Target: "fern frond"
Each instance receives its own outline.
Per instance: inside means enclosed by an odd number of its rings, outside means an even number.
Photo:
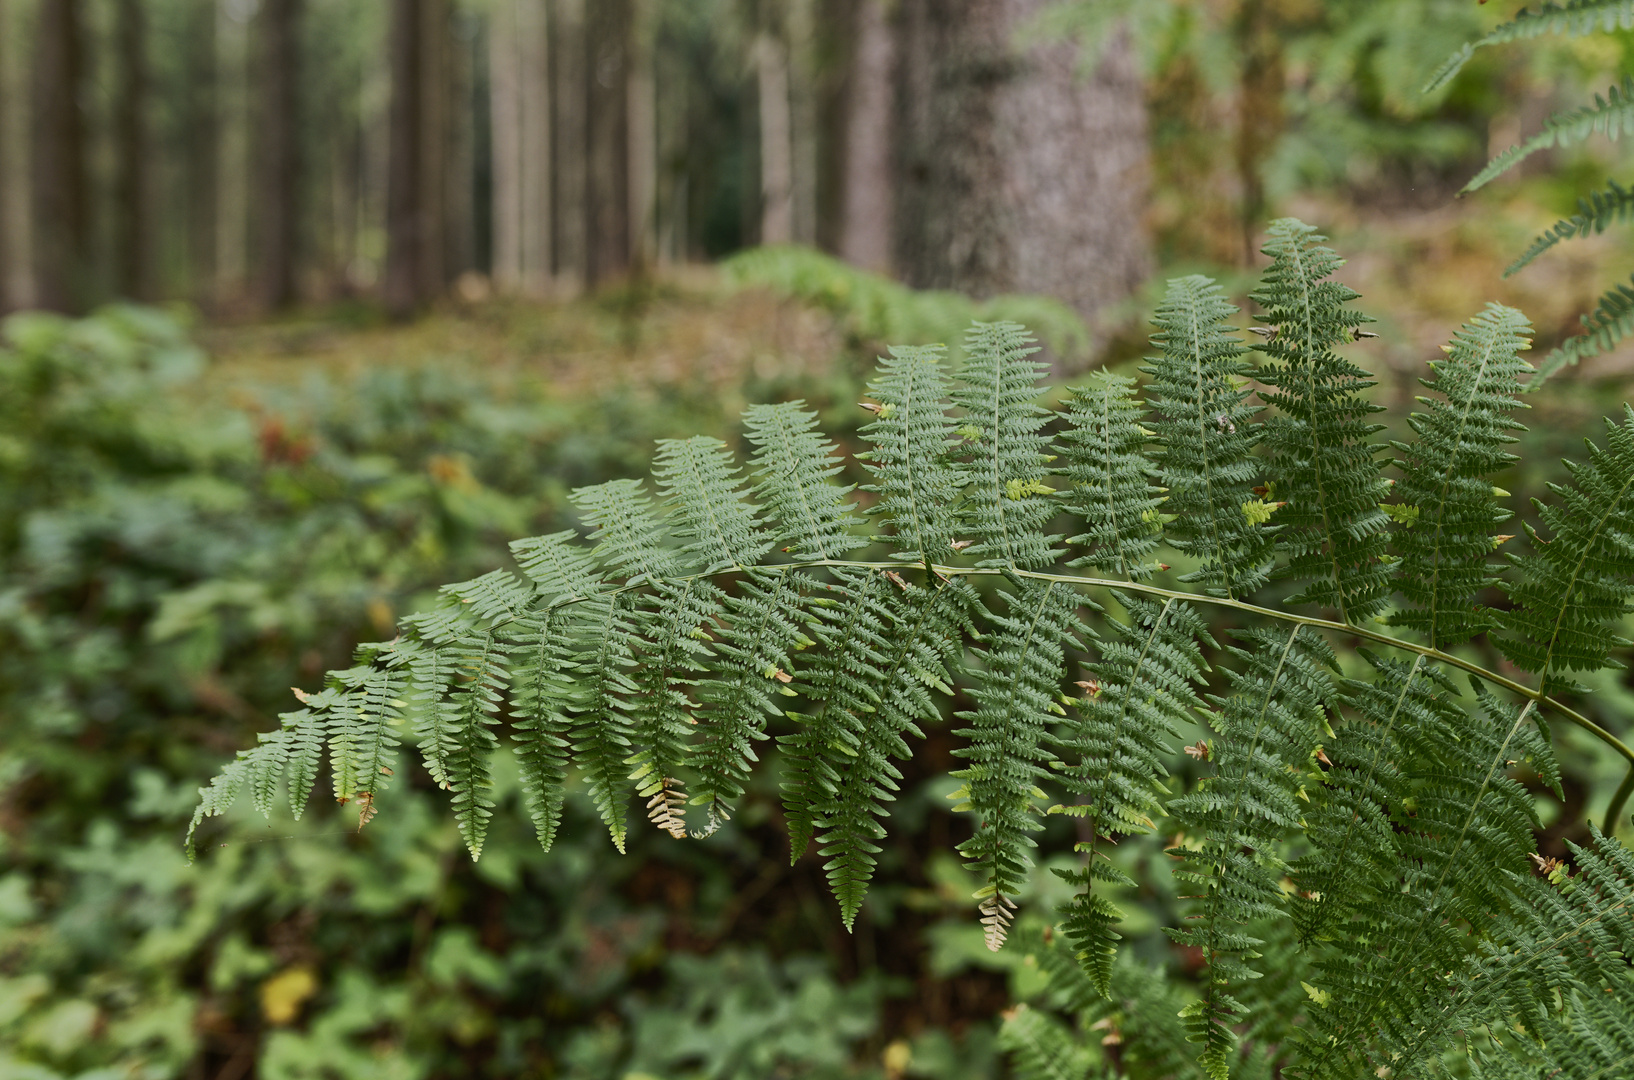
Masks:
[[[709,580],[690,576],[677,583],[661,583],[656,589],[659,602],[655,610],[643,612],[639,665],[632,678],[636,693],[630,702],[633,744],[638,748],[624,763],[634,767],[630,775],[639,797],[646,799],[649,820],[676,839],[688,836],[685,812],[686,795],[678,774],[687,757],[698,706],[686,694],[709,669],[708,630],[723,610],[724,594]]]
[[[1011,1054],[1012,1074],[1017,1080],[1084,1080],[1095,1061],[1095,1055],[1075,1039],[1069,1030],[1049,1013],[1020,1004],[1005,1013],[998,1037],[999,1047]]]
[[[912,756],[907,737],[924,738],[921,725],[938,722],[941,713],[932,692],[951,693],[951,668],[962,646],[962,631],[978,599],[967,581],[955,580],[929,587],[886,588],[884,606],[890,620],[877,646],[881,660],[872,707],[853,713],[834,711],[827,761],[820,774],[826,795],[817,807],[822,832],[818,838],[826,872],[849,930],[874,872],[877,841],[886,834],[879,819],[889,815],[885,804],[894,800],[902,774],[892,762]]]
[[[330,674],[331,687],[339,697],[329,711],[328,746],[334,794],[338,803],[357,803],[360,810],[360,828],[371,820],[376,812],[375,798],[387,786],[399,739],[393,728],[404,721],[400,702],[410,683],[400,664],[394,664],[394,646],[361,648],[358,667]]]
[[[1056,492],[1046,479],[1052,474],[1049,440],[1042,430],[1050,415],[1036,403],[1048,365],[1030,358],[1039,351],[1030,335],[1016,323],[975,324],[965,339],[967,363],[952,391],[952,402],[963,410],[959,430],[968,458],[963,467],[960,487],[968,487],[968,510],[963,526],[974,543],[967,553],[978,560],[977,565],[1035,569],[1053,562],[1057,553],[1050,548],[1055,538],[1043,532],[1058,508],[1051,498]]]
[[[634,608],[634,592],[614,592],[593,602],[575,665],[581,674],[574,729],[573,758],[583,772],[589,795],[619,852],[625,851],[630,780],[626,763],[631,754],[635,724],[628,699],[640,692],[631,675],[637,666],[633,644],[639,632],[640,615]]]
[[[1614,631],[1619,621],[1630,611],[1630,583],[1634,578],[1634,408],[1625,405],[1622,425],[1607,420],[1607,443],[1604,449],[1585,439],[1589,459],[1584,463],[1566,462],[1576,485],[1549,484],[1559,502],[1536,505],[1543,522],[1554,534],[1546,539],[1528,524],[1533,554],[1512,557],[1520,580],[1508,588],[1513,607],[1498,618],[1503,632],[1496,645],[1515,666],[1543,675],[1545,692],[1569,685],[1560,673],[1603,668],[1610,663],[1609,649],[1629,643]]]
[[[1410,607],[1391,614],[1388,624],[1420,630],[1437,649],[1464,641],[1488,627],[1491,617],[1473,603],[1475,595],[1498,580],[1488,561],[1496,546],[1491,529],[1513,515],[1497,504],[1490,476],[1517,460],[1506,449],[1525,428],[1510,413],[1521,406],[1522,377],[1532,369],[1518,354],[1530,346],[1531,324],[1518,310],[1491,303],[1454,336],[1445,359],[1430,362],[1435,379],[1420,381],[1441,398],[1419,397],[1427,411],[1410,415],[1407,422],[1419,438],[1412,444],[1392,443],[1405,458],[1396,463],[1404,475],[1391,494],[1397,501],[1391,509],[1403,526],[1393,537],[1401,556],[1396,584]]]
[[[1523,142],[1506,150],[1494,158],[1461,189],[1461,194],[1473,192],[1509,170],[1526,158],[1539,151],[1583,141],[1598,133],[1614,141],[1626,132],[1634,132],[1634,76],[1625,76],[1622,84],[1611,86],[1604,97],[1596,93],[1593,104],[1553,114],[1546,122],[1542,131]]]
[[[1338,664],[1329,646],[1310,630],[1298,625],[1289,633],[1256,628],[1238,635],[1250,648],[1230,647],[1242,668],[1230,673],[1233,692],[1227,699],[1210,698],[1220,707],[1213,720],[1219,736],[1207,749],[1215,768],[1192,792],[1174,801],[1171,812],[1192,839],[1170,852],[1185,860],[1175,876],[1194,887],[1197,912],[1185,927],[1166,931],[1176,942],[1201,949],[1209,969],[1201,1000],[1188,1007],[1186,1018],[1194,1040],[1202,1044],[1201,1062],[1216,1080],[1225,1076],[1236,1047],[1234,1026],[1248,1010],[1232,989],[1255,976],[1246,959],[1263,941],[1246,929],[1261,920],[1283,918],[1285,897],[1279,883],[1288,869],[1280,853],[1285,839],[1300,829],[1317,746],[1326,729],[1325,707],[1333,692],[1330,673]]]
[[[1036,801],[1044,797],[1038,786],[1049,756],[1044,744],[1048,726],[1065,713],[1058,701],[1067,651],[1087,629],[1077,612],[1081,600],[1069,586],[1029,580],[1017,582],[1015,594],[1003,593],[1005,614],[989,614],[994,630],[988,635],[971,694],[977,708],[955,714],[971,726],[958,732],[970,745],[954,752],[971,763],[952,775],[963,782],[958,809],[972,810],[979,818],[974,835],[959,846],[968,867],[982,874],[985,884],[977,893],[989,949],[1001,947],[1015,908],[1014,898],[1031,863],[1027,850],[1035,845],[1029,834],[1040,829]]]
[[[1467,985],[1478,940],[1515,901],[1515,882],[1528,871],[1537,819],[1532,796],[1509,773],[1515,763],[1532,758],[1547,773],[1551,753],[1533,702],[1516,711],[1501,704],[1477,686],[1481,720],[1432,688],[1412,692],[1420,707],[1391,730],[1399,745],[1401,777],[1389,806],[1397,863],[1393,883],[1352,897],[1354,925],[1374,927],[1362,955],[1336,941],[1318,953],[1321,989],[1331,997],[1331,1007],[1312,1012],[1307,1048],[1311,1077],[1349,1077],[1400,1054],[1419,1061],[1421,1047],[1451,1032],[1450,1026],[1427,1032],[1426,1017],[1445,1003],[1449,987]],[[1391,685],[1411,676],[1405,665],[1375,662],[1386,685],[1372,700],[1375,718],[1395,695]],[[1422,667],[1417,672],[1433,680],[1433,673]],[[1357,830],[1358,845],[1367,837]]]
[[[824,593],[825,587],[812,585],[804,576],[782,568],[752,570],[740,583],[737,594],[727,599],[728,625],[717,632],[715,677],[699,683],[699,738],[694,743],[689,762],[697,776],[695,804],[706,806],[707,821],[700,835],[707,835],[728,819],[757,758],[753,744],[765,740],[766,718],[782,711],[777,700],[794,676],[785,670],[791,666],[791,653],[815,643],[803,633],[807,618],[808,590]]]
[[[1262,308],[1271,333],[1265,344],[1254,347],[1267,357],[1257,376],[1273,390],[1260,395],[1278,411],[1265,422],[1264,441],[1270,451],[1269,472],[1275,499],[1285,504],[1277,513],[1278,541],[1290,554],[1282,575],[1308,584],[1290,602],[1317,603],[1338,609],[1340,621],[1358,623],[1382,610],[1388,596],[1387,517],[1379,507],[1388,490],[1369,438],[1383,428],[1367,418],[1384,410],[1361,397],[1374,383],[1366,372],[1338,356],[1332,349],[1371,318],[1343,306],[1359,294],[1329,278],[1343,263],[1314,228],[1289,218],[1272,223],[1264,252],[1273,259],[1252,297]]]
[[[198,828],[205,818],[222,815],[233,805],[246,787],[250,789],[257,811],[269,818],[281,782],[293,756],[298,753],[312,757],[313,775],[316,768],[316,754],[321,753],[326,719],[309,707],[280,715],[280,726],[272,731],[259,733],[256,747],[239,752],[208,785],[199,789],[200,801],[191,818],[185,841],[186,856],[191,860],[196,856],[195,839]],[[304,794],[295,807],[297,814],[305,802]]]
[[[579,686],[576,642],[585,630],[586,606],[568,601],[590,597],[601,588],[600,576],[594,572],[592,556],[571,530],[514,542],[510,547],[516,560],[533,583],[540,603],[517,619],[504,634],[516,678],[512,696],[512,732],[525,805],[542,848],[550,850],[559,827],[574,726],[573,715],[584,708]]]
[[[1569,219],[1560,220],[1535,239],[1522,255],[1506,268],[1503,276],[1507,278],[1518,272],[1551,248],[1570,239],[1597,235],[1610,226],[1634,218],[1634,190],[1623,187],[1614,181],[1609,181],[1604,191],[1595,191],[1578,200],[1578,212]],[[1630,116],[1634,119],[1634,105]]]
[[[784,809],[789,828],[791,865],[801,857],[823,823],[824,809],[837,789],[842,772],[856,756],[858,716],[876,713],[880,690],[876,681],[887,662],[888,590],[893,587],[883,574],[843,570],[832,595],[813,599],[811,628],[822,648],[814,657],[802,688],[806,711],[786,711],[797,731],[779,738],[785,760],[782,788]]]
[[[737,566],[753,565],[771,546],[771,538],[762,530],[754,507],[746,501],[733,455],[722,441],[702,435],[683,440],[660,440],[653,471],[660,492],[675,523],[676,535],[687,542],[680,556],[686,565],[695,565],[707,573]]]
[[[869,385],[869,393],[876,401],[867,404],[877,417],[860,430],[873,449],[861,457],[877,481],[863,489],[879,496],[868,512],[881,518],[898,546],[893,557],[927,565],[946,555],[958,524],[961,476],[950,459],[955,424],[944,408],[951,380],[943,366],[944,346],[893,347],[882,361],[879,377]]]
[[[1086,386],[1070,389],[1060,449],[1072,487],[1065,496],[1069,511],[1089,524],[1088,531],[1071,539],[1070,543],[1090,548],[1088,553],[1070,561],[1069,566],[1092,566],[1135,580],[1149,579],[1156,566],[1142,561],[1158,547],[1163,533],[1159,507],[1164,499],[1151,481],[1157,471],[1142,452],[1151,435],[1139,426],[1143,407],[1134,394],[1134,380],[1108,372],[1095,372]]]
[[[1195,609],[1180,600],[1157,602],[1115,591],[1114,596],[1129,613],[1129,623],[1106,619],[1113,635],[1102,644],[1083,697],[1077,700],[1064,736],[1057,740],[1063,760],[1052,763],[1075,802],[1050,809],[1086,820],[1089,836],[1077,846],[1090,857],[1086,867],[1077,871],[1055,870],[1057,875],[1079,886],[1079,892],[1061,911],[1063,929],[1103,994],[1108,993],[1117,937],[1112,927],[1122,914],[1093,890],[1093,883],[1133,884],[1105,860],[1098,844],[1118,833],[1146,833],[1155,828],[1153,818],[1162,814],[1161,781],[1168,773],[1162,761],[1173,752],[1171,741],[1204,703],[1196,691],[1208,670],[1200,645],[1216,646]]]
[[[1468,43],[1446,60],[1431,77],[1423,92],[1431,93],[1445,85],[1460,72],[1478,49],[1553,34],[1579,37],[1594,33],[1634,28],[1634,0],[1569,0],[1564,4],[1549,2],[1535,10],[1523,9],[1510,21],[1500,25],[1476,41]]]
[[[1634,279],[1628,284],[1620,284],[1609,289],[1600,296],[1592,312],[1580,317],[1585,333],[1566,339],[1542,360],[1526,388],[1528,393],[1535,392],[1547,380],[1563,368],[1577,365],[1581,360],[1592,358],[1612,349],[1634,334]]]
[[[859,544],[851,532],[856,522],[851,512],[854,504],[846,498],[855,489],[834,484],[832,479],[843,470],[840,461],[832,456],[836,446],[816,429],[816,414],[803,410],[801,401],[751,406],[744,414],[746,437],[757,449],[750,462],[758,480],[754,492],[777,531],[774,544],[783,545],[792,558],[840,558]]]
[[[681,573],[683,565],[675,549],[667,545],[665,526],[655,511],[641,481],[625,479],[577,489],[571,493],[570,499],[592,531],[589,539],[597,541],[596,556],[604,565],[633,578],[655,578]]]
[[[1248,403],[1247,377],[1254,371],[1242,358],[1246,352],[1226,322],[1239,312],[1209,278],[1194,275],[1172,280],[1152,322],[1159,330],[1152,338],[1162,351],[1142,369],[1151,377],[1149,400],[1157,414],[1151,422],[1160,448],[1156,456],[1160,483],[1169,489],[1162,508],[1165,538],[1177,549],[1201,561],[1202,566],[1183,580],[1200,582],[1214,594],[1237,598],[1249,594],[1267,582],[1272,550],[1272,532],[1255,518],[1269,519],[1275,508],[1253,493],[1262,466],[1252,455],[1259,440],[1258,407]]]

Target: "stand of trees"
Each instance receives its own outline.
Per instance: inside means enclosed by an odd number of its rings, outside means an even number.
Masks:
[[[1147,138],[1142,84],[1125,43],[1086,65],[1076,44],[1026,44],[1017,34],[1049,0],[220,0],[0,0],[0,308],[83,310],[108,298],[189,299],[212,313],[279,311],[301,301],[367,296],[405,317],[460,285],[459,293],[562,294],[760,242],[812,243],[913,283],[972,292],[1033,291],[1057,294],[1091,317],[1145,276],[1150,249],[1142,228]]]

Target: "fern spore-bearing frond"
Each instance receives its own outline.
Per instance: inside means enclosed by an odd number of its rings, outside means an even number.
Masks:
[[[1337,609],[1340,621],[1358,623],[1380,612],[1388,599],[1387,517],[1379,507],[1388,491],[1371,439],[1383,426],[1368,420],[1383,409],[1367,401],[1362,392],[1374,384],[1367,373],[1333,352],[1371,318],[1344,306],[1358,294],[1330,277],[1343,263],[1314,228],[1289,218],[1273,221],[1264,253],[1273,258],[1253,296],[1269,326],[1266,343],[1254,347],[1267,358],[1257,377],[1272,390],[1261,395],[1276,410],[1263,427],[1272,489],[1283,506],[1277,511],[1278,541],[1290,554],[1282,575],[1307,584],[1291,601],[1320,604]]]

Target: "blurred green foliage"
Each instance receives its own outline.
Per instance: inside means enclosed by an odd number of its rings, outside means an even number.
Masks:
[[[75,322],[38,314],[9,319],[0,348],[0,988],[0,1078],[569,1076],[587,1078],[877,1075],[887,1028],[919,1033],[894,1049],[892,1075],[986,1077],[996,1063],[989,1021],[1005,1001],[1005,974],[982,963],[979,930],[961,917],[970,886],[952,864],[923,867],[916,852],[947,847],[923,834],[949,828],[940,788],[903,798],[904,840],[883,858],[893,877],[849,940],[824,898],[817,859],[787,870],[774,779],[752,794],[740,818],[705,846],[639,832],[627,859],[614,858],[587,804],[570,803],[563,835],[548,859],[509,812],[473,867],[430,784],[410,779],[391,794],[392,828],[357,831],[354,818],[320,808],[294,824],[234,818],[193,867],[179,844],[200,780],[289,704],[289,692],[390,626],[431,584],[505,563],[505,538],[565,526],[564,487],[618,475],[670,426],[725,428],[718,403],[673,394],[657,412],[609,394],[566,404],[522,395],[503,401],[480,383],[430,371],[378,371],[345,388],[317,383],[273,410],[261,398],[240,409],[206,408],[197,380],[207,361],[173,317],[124,306]],[[500,775],[500,800],[517,799],[515,777]]]

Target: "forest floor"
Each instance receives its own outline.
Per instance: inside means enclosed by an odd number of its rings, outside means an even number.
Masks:
[[[734,288],[708,266],[673,269],[644,284],[565,301],[450,300],[425,317],[403,325],[388,324],[373,310],[352,306],[313,309],[272,322],[204,327],[199,336],[214,361],[205,388],[216,399],[239,405],[319,380],[344,382],[384,367],[433,368],[480,382],[500,395],[572,401],[671,386],[716,397],[729,416],[737,398],[757,385],[814,386],[833,382],[843,396],[883,343],[851,341],[838,314],[761,290]],[[1634,266],[1634,238],[1621,231],[1564,244],[1512,278],[1501,277],[1509,260],[1559,215],[1533,189],[1519,188],[1502,204],[1491,198],[1460,200],[1430,210],[1366,209],[1327,197],[1287,208],[1302,219],[1321,222],[1348,263],[1337,276],[1363,295],[1357,306],[1379,319],[1368,363],[1381,376],[1381,401],[1395,409],[1409,408],[1425,366],[1459,325],[1494,300],[1526,311],[1538,329],[1536,360],[1579,327],[1578,317]],[[1186,272],[1212,273],[1247,310],[1254,269],[1187,265],[1162,268],[1144,291],[1125,306],[1123,324],[1108,340],[1100,361],[1119,368],[1132,366],[1145,350],[1145,316],[1160,297],[1164,278]],[[1581,385],[1587,399],[1625,398],[1634,382],[1634,347],[1625,347],[1559,377]]]

